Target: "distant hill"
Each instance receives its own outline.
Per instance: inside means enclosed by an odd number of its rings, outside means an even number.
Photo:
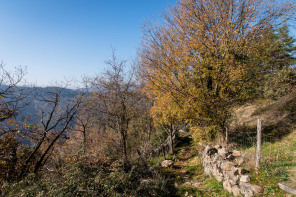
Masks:
[[[23,87],[25,92],[30,92],[29,96],[22,101],[23,103],[27,103],[29,104],[22,109],[21,110],[19,116],[22,117],[29,117],[33,120],[37,117],[34,117],[40,113],[40,108],[44,108],[44,102],[39,101],[38,98],[43,97],[47,98],[45,97],[49,96],[45,93],[48,92],[55,92],[55,91],[60,88],[54,87]],[[73,98],[77,96],[78,95],[78,91],[77,90],[67,89],[63,89],[62,93],[60,94],[62,102],[63,104],[67,99],[68,98]]]

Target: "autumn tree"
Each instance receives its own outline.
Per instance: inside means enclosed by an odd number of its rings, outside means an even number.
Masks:
[[[158,103],[166,97],[174,101],[173,107],[182,114],[181,118],[194,125],[198,128],[210,127],[217,131],[223,130],[231,116],[230,107],[248,99],[253,95],[257,81],[262,79],[262,74],[277,64],[269,64],[270,60],[276,61],[266,49],[270,47],[274,41],[271,29],[277,28],[280,23],[287,22],[294,17],[295,9],[295,4],[288,2],[283,2],[279,5],[269,1],[245,0],[238,1],[230,0],[223,1],[217,0],[183,0],[170,9],[169,13],[164,15],[164,25],[147,23],[144,30],[144,37],[139,54],[141,61],[140,67],[143,78],[146,84],[145,91]]]
[[[171,153],[174,154],[174,148],[175,144],[174,143],[174,139],[176,132],[181,124],[182,120],[182,116],[179,111],[177,106],[174,106],[177,104],[170,98],[173,98],[169,95],[167,95],[160,98],[155,101],[153,106],[150,111],[152,117],[154,121],[154,125],[157,127],[160,127],[165,130],[170,141],[170,145],[169,143]]]

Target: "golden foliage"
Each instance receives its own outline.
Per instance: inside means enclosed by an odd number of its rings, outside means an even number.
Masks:
[[[287,2],[277,5],[270,1],[247,0],[238,1],[230,0],[223,1],[217,0],[184,0],[172,8],[164,17],[165,25],[147,24],[144,31],[145,35],[140,52],[140,69],[145,86],[144,91],[155,101],[152,113],[155,119],[161,123],[170,121],[174,118],[180,120],[185,120],[191,124],[203,127],[212,125],[221,130],[226,125],[230,115],[229,108],[234,105],[250,98],[258,79],[262,78],[262,73],[269,69],[270,53],[264,49],[271,48],[274,42],[272,28],[280,21],[289,19],[291,11],[295,9],[294,5]]]

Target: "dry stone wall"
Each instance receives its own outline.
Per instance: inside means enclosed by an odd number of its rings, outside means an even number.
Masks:
[[[242,195],[248,197],[255,196],[258,194],[263,192],[263,190],[260,186],[254,185],[249,183],[251,179],[250,175],[247,175],[248,171],[239,166],[243,163],[243,159],[240,152],[235,150],[229,151],[224,147],[217,145],[213,147],[211,145],[207,145],[204,150],[202,156],[202,162],[204,171],[207,175],[214,176],[218,181],[223,182],[223,187],[235,196],[239,196]]]

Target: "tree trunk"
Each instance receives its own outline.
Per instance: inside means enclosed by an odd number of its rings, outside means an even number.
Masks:
[[[46,133],[45,133],[40,140],[34,150],[30,155],[26,161],[25,162],[24,166],[22,168],[21,172],[19,176],[19,178],[22,178],[24,174],[25,174],[29,163],[33,157],[37,152],[41,146],[46,136]]]
[[[86,130],[87,129],[83,128],[83,153],[84,157],[86,153]]]
[[[173,135],[174,131],[175,130],[171,129],[170,134],[170,144],[171,154],[174,154],[174,142]]]
[[[124,158],[124,162],[128,162],[127,148],[126,141],[126,132],[123,128],[121,131],[122,141],[123,154]]]

